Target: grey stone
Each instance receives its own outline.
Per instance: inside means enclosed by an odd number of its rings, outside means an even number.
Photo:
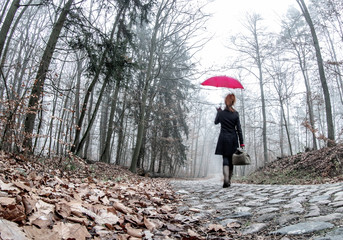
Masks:
[[[250,202],[246,202],[245,205],[245,206],[250,207],[259,207],[264,205],[262,202],[258,201],[248,201]]]
[[[338,228],[340,229],[337,229],[328,233],[323,237],[314,238],[314,240],[342,240],[343,238],[343,228]]]
[[[309,201],[310,203],[319,202],[327,202],[327,200],[331,197],[328,195],[323,195],[319,196],[316,196],[310,199]]]
[[[263,223],[255,223],[251,225],[248,228],[244,229],[242,233],[243,235],[252,234],[256,233],[260,231],[266,227],[267,227],[267,224]]]
[[[252,217],[252,213],[248,212],[236,212],[228,216],[230,218],[250,218]]]
[[[335,212],[342,213],[343,213],[343,207],[339,207],[341,208],[337,208],[335,211]]]
[[[234,223],[238,222],[237,223],[241,224],[241,222],[236,219],[232,219],[228,218],[229,219],[225,219],[219,222],[219,224],[226,227],[228,224]]]
[[[333,202],[328,204],[328,206],[337,207],[343,207],[343,201],[336,201],[338,202]]]
[[[283,226],[289,223],[291,221],[300,219],[299,218],[299,216],[298,215],[294,215],[290,214],[292,215],[281,215],[283,216],[279,217],[278,222],[280,226]]]
[[[305,217],[316,217],[320,215],[320,208],[316,205],[312,205],[310,208],[309,212],[306,216],[305,214]]]
[[[271,234],[279,234],[298,235],[312,233],[318,231],[325,230],[323,229],[328,229],[334,227],[334,225],[330,223],[326,222],[304,222],[293,225],[287,226],[275,231],[270,233]]]
[[[274,212],[279,211],[279,208],[272,207],[270,208],[266,208],[262,209],[257,212],[259,214],[264,214]]]
[[[260,216],[257,218],[256,219],[257,222],[264,222],[269,221],[273,219],[278,215],[274,213],[268,213],[270,214],[265,214]]]
[[[181,194],[185,195],[188,195],[189,193],[189,192],[183,189],[179,189],[181,190],[176,191],[176,195],[177,194],[183,195]]]
[[[331,214],[327,214],[329,215],[314,217],[306,219],[309,221],[332,221],[342,219],[343,215],[342,213],[333,213]]]
[[[268,202],[270,204],[274,204],[286,202],[286,200],[284,199],[273,199]]]

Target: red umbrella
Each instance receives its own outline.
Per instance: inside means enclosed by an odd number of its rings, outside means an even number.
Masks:
[[[235,89],[235,88],[239,88],[244,89],[244,88],[240,82],[238,80],[231,77],[225,76],[214,76],[204,81],[201,85],[206,86],[223,87]]]

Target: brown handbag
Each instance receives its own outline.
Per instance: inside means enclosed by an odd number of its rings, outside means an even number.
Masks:
[[[250,154],[247,154],[245,150],[241,149],[237,149],[235,153],[233,155],[232,160],[232,164],[235,165],[250,165],[251,163],[251,159],[249,155]]]

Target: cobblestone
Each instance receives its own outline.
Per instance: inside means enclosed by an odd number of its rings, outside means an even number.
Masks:
[[[171,182],[174,188],[184,201],[179,211],[197,210],[194,213],[203,224],[220,224],[229,229],[231,224],[236,222],[242,225],[240,231],[242,235],[253,234],[260,236],[282,235],[284,239],[313,239],[318,240],[329,239],[343,239],[343,183],[312,185],[266,185],[238,184],[234,183],[228,188],[222,188],[221,179],[217,178],[205,180],[174,180]],[[300,236],[306,236],[303,238],[297,238]]]

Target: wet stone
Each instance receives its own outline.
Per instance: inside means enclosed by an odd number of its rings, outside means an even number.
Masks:
[[[315,240],[342,240],[343,238],[343,228],[338,228],[340,229],[337,229],[328,233],[323,237],[319,237],[313,239]]]
[[[252,217],[252,213],[248,212],[236,212],[228,216],[230,218],[250,218]]]
[[[341,208],[337,208],[335,211],[339,213],[343,213],[343,207],[339,207]]]
[[[268,213],[270,214],[265,214],[258,217],[256,219],[257,222],[264,222],[273,220],[273,219],[278,215],[274,213]]]
[[[314,203],[314,202],[322,204],[324,204],[331,202],[329,201],[328,200],[330,196],[328,195],[324,195],[320,196],[316,196],[309,200],[310,203]]]
[[[234,183],[230,188],[222,189],[222,179],[217,179],[193,181],[170,181],[173,187],[182,200],[178,209],[178,212],[188,216],[183,219],[181,215],[175,218],[176,221],[187,221],[196,222],[206,229],[206,225],[211,223],[219,224],[228,228],[229,232],[231,223],[239,223],[235,229],[243,234],[258,234],[259,237],[269,239],[268,234],[286,234],[275,238],[284,240],[295,239],[314,239],[314,236],[321,240],[328,239],[343,239],[341,231],[335,232],[335,227],[342,230],[343,208],[343,183],[332,184],[304,185],[266,185],[240,184]],[[294,236],[292,235],[306,235],[304,236]]]
[[[223,226],[227,226],[228,224],[237,223],[241,224],[241,222],[236,219],[232,219],[229,218],[219,221],[219,224]]]
[[[259,207],[264,205],[262,202],[258,201],[248,201],[250,202],[246,202],[245,205],[245,206],[252,207]]]
[[[289,224],[289,222],[296,220],[300,219],[299,218],[299,216],[297,215],[283,215],[279,217],[278,222],[280,226],[284,226],[288,224]]]
[[[284,199],[273,199],[267,202],[270,204],[276,204],[286,202],[286,200]]]
[[[320,208],[316,205],[312,205],[309,210],[308,214],[304,216],[307,217],[315,217],[320,216]]]
[[[306,234],[315,232],[327,229],[334,227],[334,225],[330,223],[324,222],[303,222],[293,225],[287,226],[275,231],[270,233],[270,234],[275,235],[279,234],[296,235]]]
[[[342,213],[333,213],[328,215],[322,216],[321,216],[309,218],[306,220],[313,221],[329,221],[327,222],[332,221],[342,219],[343,215]]]
[[[264,208],[258,211],[257,214],[264,214],[274,212],[279,211],[279,208],[271,207],[269,208]]]
[[[339,207],[343,207],[343,201],[336,201],[338,202],[333,202],[328,204],[328,206],[337,207],[335,208]]]
[[[244,229],[242,233],[243,235],[252,234],[256,233],[262,230],[267,227],[267,224],[263,223],[255,223],[251,225],[248,228]]]

